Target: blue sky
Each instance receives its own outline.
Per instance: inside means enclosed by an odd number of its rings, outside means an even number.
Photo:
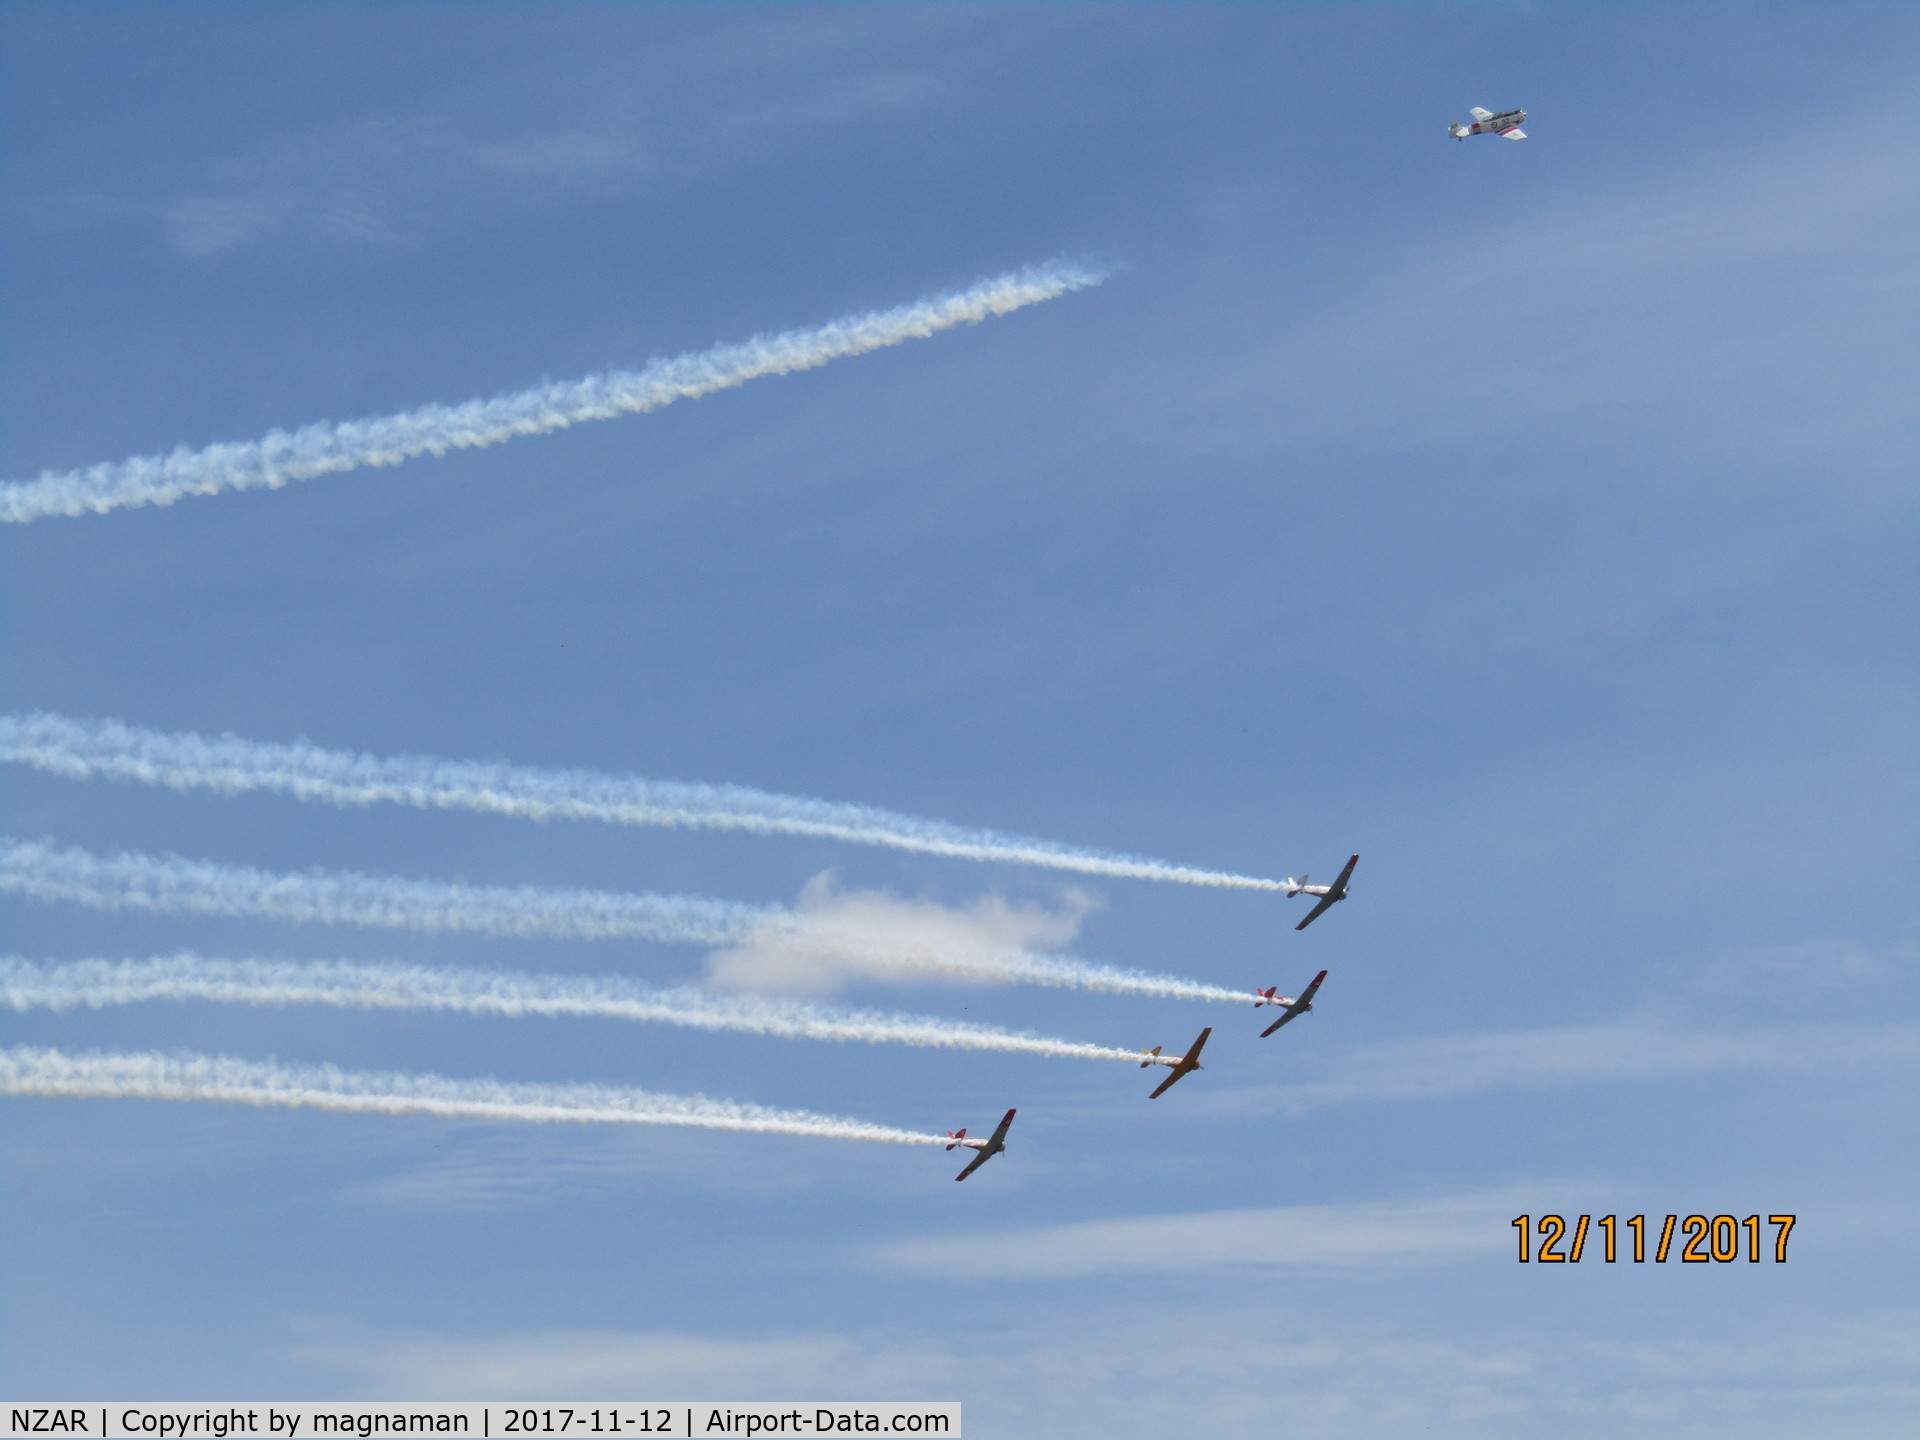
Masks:
[[[1213,1023],[1208,1069],[1153,1103],[1137,1069],[1049,1058],[821,1044],[618,1024],[160,1004],[5,1018],[6,1044],[149,1050],[702,1093],[937,1131],[1021,1110],[1010,1151],[961,1187],[940,1151],[755,1134],[537,1127],[128,1101],[5,1099],[4,1385],[41,1396],[959,1398],[972,1435],[1907,1435],[1914,1423],[1915,825],[1915,11],[1905,6],[13,5],[5,10],[5,478],[499,393],[907,301],[1060,255],[1120,266],[1103,286],[937,337],[604,425],[269,490],[6,528],[4,713],[42,710],[176,731],[752,785],[1253,874],[1325,873],[1362,851],[1353,900],[1301,935],[1277,896],[1079,877],[799,840],[320,806],[1,771],[7,835],[250,865],[792,902],[811,879],[963,911],[991,897],[1062,917],[1076,955],[1242,987],[1329,978],[1316,1014],[1266,1042],[1253,1011],[1036,988],[850,983],[840,999],[1125,1046],[1178,1045]],[[5,898],[5,951],[39,961],[198,952],[697,979],[706,957],[692,946],[505,940],[92,911]],[[1787,1266],[1518,1266],[1506,1223],[1520,1211],[1799,1213]],[[1471,104],[1529,109],[1527,144],[1444,138]]]

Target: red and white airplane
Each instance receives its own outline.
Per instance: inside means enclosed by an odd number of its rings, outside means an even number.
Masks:
[[[1275,994],[1277,987],[1270,987],[1263,991],[1256,991],[1255,1009],[1264,1003],[1285,1006],[1283,1014],[1264,1031],[1261,1038],[1266,1038],[1297,1016],[1313,1009],[1312,999],[1329,972],[1322,969],[1296,999]]]
[[[1479,107],[1470,107],[1474,122],[1470,127],[1454,121],[1448,125],[1449,134],[1458,141],[1478,134],[1497,134],[1504,138],[1520,140],[1528,137],[1518,126],[1527,118],[1526,111],[1518,109],[1495,114]]]
[[[1303,930],[1335,903],[1347,898],[1349,880],[1360,857],[1356,854],[1352,856],[1332,885],[1320,886],[1307,884],[1308,877],[1304,875],[1297,881],[1290,878],[1285,882],[1288,898],[1303,893],[1319,897],[1319,902],[1297,926],[1295,930]]]
[[[1159,1045],[1143,1053],[1145,1057],[1140,1066],[1144,1069],[1156,1064],[1170,1067],[1172,1073],[1151,1092],[1149,1098],[1157,1098],[1181,1078],[1195,1070],[1202,1068],[1199,1059],[1202,1050],[1210,1036],[1212,1026],[1201,1031],[1196,1040],[1184,1056],[1163,1056]]]
[[[1016,1114],[1015,1109],[1010,1109],[988,1139],[968,1139],[965,1127],[956,1132],[946,1132],[951,1143],[945,1147],[950,1152],[956,1148],[971,1148],[979,1152],[956,1177],[956,1181],[962,1181],[993,1156],[1005,1150],[1005,1137]]]

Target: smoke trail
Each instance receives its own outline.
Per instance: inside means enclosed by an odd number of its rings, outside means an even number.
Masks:
[[[453,406],[433,405],[394,415],[342,423],[319,422],[294,432],[275,431],[258,441],[228,443],[111,463],[0,485],[0,520],[19,523],[51,515],[75,516],[146,504],[165,505],[185,496],[267,487],[370,466],[391,466],[424,454],[479,447],[630,413],[642,413],[766,376],[795,372],[1015,310],[1100,282],[1104,274],[1061,260],[983,281],[966,290],[883,311],[848,317],[813,330],[791,331],[650,363],[638,372],[613,372]]]
[[[1118,969],[1073,958],[879,933],[830,909],[813,914],[697,897],[526,887],[496,887],[317,871],[287,874],[201,861],[127,853],[102,858],[83,850],[0,838],[0,892],[106,910],[128,910],[532,938],[621,939],[750,947],[856,960],[865,974],[904,976],[934,974],[978,982],[1009,982],[1245,1004],[1251,995],[1174,977]]]
[[[53,1097],[169,1099],[525,1122],[570,1122],[668,1125],[944,1146],[948,1138],[803,1111],[586,1084],[541,1085],[388,1073],[354,1073],[331,1066],[295,1067],[189,1054],[87,1052],[75,1055],[45,1049],[18,1047],[0,1051],[0,1094]]]
[[[641,826],[680,827],[808,836],[981,861],[998,861],[1122,878],[1138,878],[1207,886],[1280,890],[1285,882],[1183,866],[1141,857],[1101,852],[983,829],[971,829],[864,806],[780,795],[742,787],[664,782],[578,770],[549,770],[411,756],[384,758],[299,744],[277,744],[140,729],[112,721],[81,722],[47,714],[0,717],[0,758],[77,779],[101,777],[230,794],[263,790],[342,807],[380,803],[475,811],[539,820],[572,819]]]
[[[1058,988],[1246,1005],[1256,997],[1251,993],[1168,975],[1097,964],[1069,956],[998,954],[991,952],[962,952],[949,955],[932,952],[902,951],[875,956],[876,960],[916,971],[948,974],[960,979],[996,980]],[[833,947],[829,936],[814,942],[825,953],[846,953]]]
[[[213,959],[184,954],[137,961],[90,960],[46,965],[0,957],[0,1003],[16,1010],[93,1008],[155,1000],[193,1000],[252,1005],[322,1004],[346,1008],[424,1010],[507,1017],[576,1016],[663,1023],[715,1031],[737,1031],[785,1038],[903,1044],[924,1047],[1030,1053],[1067,1058],[1138,1060],[1140,1052],[1055,1039],[932,1017],[840,1009],[754,996],[718,996],[689,986],[655,990],[620,978],[468,971],[394,964]]]
[[[722,945],[748,936],[779,911],[705,898],[595,891],[486,886],[340,873],[277,874],[247,867],[127,853],[101,858],[79,849],[58,849],[47,843],[0,840],[0,890],[43,901],[66,901],[98,909],[181,913],[302,923],[349,924],[431,932],[452,931],[501,936],[583,939],[621,938]]]

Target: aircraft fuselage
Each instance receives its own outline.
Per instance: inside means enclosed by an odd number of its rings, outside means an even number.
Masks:
[[[1504,135],[1509,131],[1516,130],[1527,117],[1527,112],[1518,109],[1477,119],[1470,125],[1452,124],[1449,132],[1457,139],[1463,139],[1473,135],[1490,134]]]

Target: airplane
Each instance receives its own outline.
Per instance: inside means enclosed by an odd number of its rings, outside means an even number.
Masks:
[[[1156,1064],[1170,1067],[1172,1073],[1151,1092],[1149,1098],[1157,1098],[1176,1082],[1187,1074],[1202,1067],[1199,1062],[1199,1056],[1211,1033],[1211,1026],[1203,1029],[1187,1053],[1178,1057],[1166,1057],[1161,1054],[1161,1047],[1156,1046],[1150,1051],[1141,1052],[1148,1057],[1140,1063],[1143,1069]]]
[[[1328,972],[1323,968],[1297,998],[1291,999],[1275,996],[1272,989],[1259,993],[1267,998],[1256,1003],[1256,1009],[1260,1003],[1284,1004],[1286,1008],[1281,1016],[1262,1032],[1261,1038],[1266,1038],[1297,1016],[1313,1009],[1313,998]]]
[[[1498,134],[1504,138],[1519,140],[1528,138],[1518,125],[1527,118],[1526,111],[1517,109],[1495,115],[1477,106],[1469,110],[1475,121],[1470,127],[1453,122],[1448,125],[1449,134],[1457,140],[1480,134]]]
[[[979,1152],[956,1177],[956,1181],[962,1181],[993,1156],[1005,1150],[1004,1139],[1017,1112],[1010,1108],[988,1139],[968,1139],[965,1127],[956,1132],[946,1132],[951,1143],[946,1146],[947,1152],[960,1147],[975,1149]]]
[[[1295,930],[1303,930],[1330,907],[1347,897],[1349,879],[1360,857],[1356,854],[1352,857],[1331,886],[1315,886],[1307,883],[1308,877],[1303,874],[1297,882],[1289,878],[1286,884],[1288,898],[1303,893],[1319,897],[1319,902],[1297,926]]]

